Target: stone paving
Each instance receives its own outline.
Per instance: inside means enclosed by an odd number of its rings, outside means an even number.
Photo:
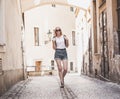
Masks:
[[[120,99],[120,85],[116,84],[117,83],[107,82],[101,81],[97,79],[91,78],[84,76],[80,76],[77,74],[67,74],[66,78],[65,79],[65,88],[60,88],[59,80],[58,76],[45,76],[29,77],[27,80],[23,81],[20,82],[15,85],[7,92],[1,97],[0,98],[1,99]]]

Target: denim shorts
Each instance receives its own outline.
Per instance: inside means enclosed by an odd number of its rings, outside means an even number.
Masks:
[[[68,58],[66,49],[56,49],[55,52],[54,59],[67,60]]]

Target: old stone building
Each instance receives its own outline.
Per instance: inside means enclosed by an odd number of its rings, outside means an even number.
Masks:
[[[77,43],[77,58],[78,70],[79,74],[83,73],[82,74],[90,75],[93,71],[93,57],[92,55],[93,51],[92,53],[93,48],[93,44],[91,43],[94,43],[93,39],[94,39],[92,35],[92,18],[91,14],[92,6],[88,6],[85,10],[82,10],[78,8],[75,12],[76,12],[76,27]]]
[[[91,32],[92,41],[89,41],[89,44],[92,45],[92,50],[90,50],[88,46],[88,50],[87,54],[84,54],[83,59],[83,68],[82,72],[85,74],[92,76],[93,76],[106,80],[110,80],[114,82],[120,82],[120,44],[120,37],[119,33],[120,23],[119,19],[120,17],[120,10],[119,12],[120,1],[118,0],[93,0],[91,3],[90,9],[91,13],[91,23],[92,29],[91,27],[92,33]],[[84,57],[85,58],[86,58],[90,61],[85,61]],[[88,55],[92,55],[92,60],[90,60],[90,58],[91,56]]]
[[[21,10],[20,5],[20,1],[18,0],[0,0],[0,95],[6,91],[13,85],[17,83],[18,81],[23,80],[24,77],[23,70],[22,46],[21,47],[22,36],[22,32],[21,28],[22,24]]]

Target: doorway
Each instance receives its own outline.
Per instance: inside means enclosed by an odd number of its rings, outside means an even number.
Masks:
[[[73,62],[70,62],[70,71],[73,71]]]
[[[36,65],[35,70],[36,72],[40,72],[41,70],[41,65],[42,61],[35,61],[35,67]]]
[[[93,70],[93,68],[92,65],[93,67],[92,60],[92,34],[91,29],[90,27],[90,32],[89,45],[89,73],[91,74]]]
[[[101,66],[100,64],[101,68],[101,75],[106,78],[109,78],[109,65],[108,50],[108,43],[107,28],[107,15],[106,10],[104,11],[100,14],[100,32],[101,46]]]

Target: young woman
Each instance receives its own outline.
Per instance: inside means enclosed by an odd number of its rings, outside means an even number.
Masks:
[[[67,72],[68,66],[68,58],[66,49],[69,45],[68,38],[66,37],[67,36],[62,34],[62,30],[58,27],[56,27],[55,30],[55,36],[54,36],[52,41],[53,43],[53,48],[55,51],[55,53],[54,58],[57,64],[58,69],[59,73],[60,83],[61,81],[61,86],[59,87],[64,88],[64,78]]]

